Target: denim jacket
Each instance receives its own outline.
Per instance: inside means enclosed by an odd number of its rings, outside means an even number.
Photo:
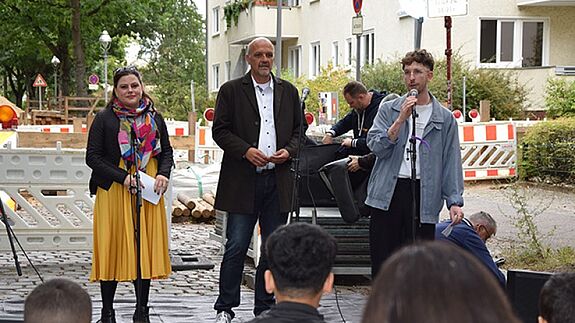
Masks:
[[[421,191],[420,200],[420,217],[422,223],[437,223],[444,199],[448,208],[454,205],[463,206],[463,176],[457,123],[451,112],[443,106],[430,94],[432,101],[432,112],[429,122],[425,127],[422,138],[429,144],[419,144],[420,182]],[[367,145],[377,157],[369,180],[366,204],[370,206],[384,210],[388,210],[393,196],[408,136],[410,136],[407,122],[401,127],[397,140],[392,142],[388,136],[387,131],[398,117],[402,103],[406,100],[406,95],[395,100],[382,103],[372,126],[367,135]]]

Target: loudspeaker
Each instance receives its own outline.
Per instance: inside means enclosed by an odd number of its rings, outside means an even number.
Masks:
[[[529,271],[517,270],[509,270],[507,273],[507,282],[506,287],[509,298],[516,313],[521,320],[526,323],[536,323],[538,316],[538,303],[540,291],[543,286],[552,274],[550,273]]]
[[[299,185],[299,202],[301,207],[336,207],[337,204],[334,198],[320,178],[318,171],[322,166],[336,159],[336,153],[341,146],[338,144],[326,144],[328,145],[307,146],[302,148],[300,152],[299,171],[301,175]]]

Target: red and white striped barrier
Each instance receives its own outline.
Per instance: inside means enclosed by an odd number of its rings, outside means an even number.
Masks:
[[[517,145],[516,142],[516,126],[510,121],[506,122],[466,123],[459,124],[459,136],[461,149],[462,163],[465,180],[500,179],[503,178],[508,178],[516,176]]]

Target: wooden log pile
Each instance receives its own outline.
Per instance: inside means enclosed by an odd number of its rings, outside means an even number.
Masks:
[[[174,223],[190,221],[203,222],[212,221],[215,217],[215,212],[214,205],[215,199],[213,193],[207,193],[203,194],[202,198],[194,198],[185,193],[178,193],[176,199],[173,203],[172,214],[172,222]]]

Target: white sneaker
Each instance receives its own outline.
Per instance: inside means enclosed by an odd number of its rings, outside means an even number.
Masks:
[[[216,315],[215,323],[231,323],[232,319],[231,315],[228,313],[224,311],[222,311]]]

